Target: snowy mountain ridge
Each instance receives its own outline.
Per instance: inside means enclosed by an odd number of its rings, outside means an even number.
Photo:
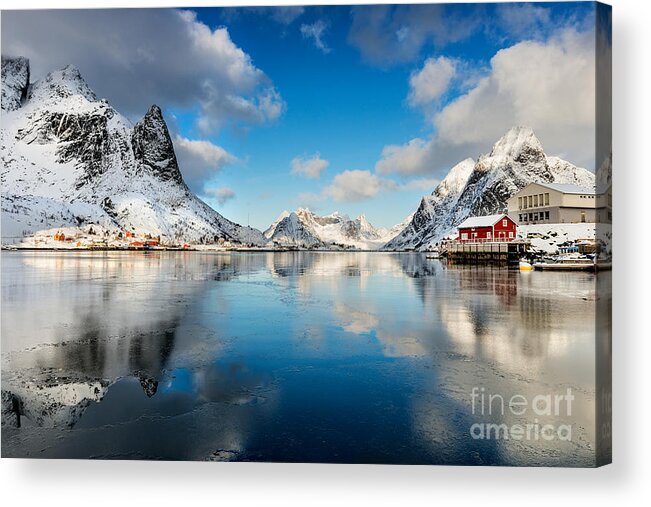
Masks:
[[[425,250],[435,245],[445,237],[456,232],[457,225],[470,216],[479,216],[505,212],[507,199],[531,182],[546,183],[567,183],[592,188],[595,184],[595,177],[593,173],[556,157],[547,156],[532,129],[528,127],[518,126],[511,129],[495,143],[490,153],[481,156],[477,162],[467,159],[454,166],[430,196],[423,197],[411,221],[402,232],[384,246],[383,250]]]
[[[78,69],[70,65],[52,72],[33,84],[29,83],[29,63],[26,59],[2,57],[2,127],[0,131],[2,150],[2,243],[11,243],[39,230],[88,224],[98,224],[118,230],[126,229],[163,237],[169,242],[213,243],[221,239],[237,244],[260,245],[264,241],[260,231],[236,224],[226,219],[194,195],[183,181],[167,126],[160,108],[155,104],[135,126],[110,106],[106,100],[99,100],[83,79]]]
[[[374,227],[363,214],[355,219],[351,219],[346,215],[335,212],[321,217],[306,208],[300,208],[293,212],[283,211],[264,233],[268,246],[275,247],[323,248],[342,247],[370,250],[377,250],[401,231],[405,223],[387,229]]]

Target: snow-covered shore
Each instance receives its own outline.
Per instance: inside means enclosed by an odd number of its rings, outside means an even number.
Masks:
[[[612,228],[610,224],[581,223],[548,224],[520,225],[517,233],[519,239],[528,239],[535,250],[549,254],[557,253],[560,246],[581,241],[596,241],[602,243],[602,248],[605,254],[611,254]]]

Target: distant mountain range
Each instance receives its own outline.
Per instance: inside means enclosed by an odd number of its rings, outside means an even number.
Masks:
[[[159,235],[173,242],[215,243],[222,238],[236,245],[275,247],[380,249],[393,251],[427,249],[455,231],[456,226],[470,216],[498,213],[505,210],[507,199],[529,183],[570,183],[594,188],[595,174],[555,157],[547,156],[532,130],[527,127],[513,127],[495,144],[490,153],[475,161],[469,158],[454,166],[431,194],[423,197],[414,213],[403,222],[389,229],[376,228],[362,215],[353,220],[336,212],[321,217],[306,209],[283,212],[264,233],[229,221],[194,195],[185,184],[161,109],[154,104],[141,120],[133,125],[103,100],[99,100],[73,65],[54,72],[31,84],[29,62],[24,58],[2,57],[2,126],[0,133],[2,168],[2,241],[7,244],[39,230],[95,224]]]
[[[367,250],[375,250],[379,249],[400,232],[406,226],[407,221],[395,226],[390,229],[378,228],[369,223],[363,214],[352,221],[347,215],[342,215],[337,212],[324,216],[318,216],[308,209],[300,208],[294,212],[284,211],[278,218],[263,234],[268,241],[269,246],[313,248],[334,248],[343,247]]]

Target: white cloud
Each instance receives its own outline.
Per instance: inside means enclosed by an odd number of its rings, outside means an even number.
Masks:
[[[222,148],[206,140],[191,140],[177,134],[174,139],[174,145],[180,168],[186,182],[190,188],[196,191],[200,191],[204,183],[221,170],[224,166],[238,162],[237,158]]]
[[[327,168],[330,163],[326,160],[320,158],[320,154],[317,153],[310,158],[296,157],[291,161],[291,173],[312,179],[316,179],[320,177],[321,172]]]
[[[304,38],[309,38],[313,39],[315,46],[326,54],[331,52],[331,48],[328,47],[323,39],[327,26],[323,20],[320,19],[312,24],[301,24],[300,30]]]
[[[220,187],[218,188],[206,188],[205,193],[209,196],[214,197],[220,206],[222,206],[227,202],[232,199],[236,196],[235,192],[229,187]]]
[[[381,158],[376,165],[376,171],[381,174],[393,174],[411,175],[430,172],[434,172],[434,160],[431,159],[432,152],[431,147],[431,142],[418,138],[414,138],[404,145],[388,145],[383,148]]]
[[[436,101],[447,91],[452,80],[455,77],[457,64],[453,59],[442,56],[437,58],[428,58],[421,69],[412,73],[410,77],[410,90],[408,99],[411,106],[422,106]]]
[[[366,170],[347,170],[336,175],[331,184],[325,187],[320,194],[302,194],[302,200],[315,202],[319,199],[330,198],[339,202],[356,202],[374,198],[382,192],[421,190],[432,191],[439,181],[435,179],[429,178],[417,179],[402,183],[397,182],[391,179],[383,178]]]
[[[475,82],[466,93],[453,100],[433,115],[432,120],[436,133],[429,139],[414,139],[403,145],[390,145],[385,147],[375,169],[379,174],[435,174],[445,170],[464,158],[486,152],[507,130],[516,125],[530,125],[542,143],[547,154],[560,156],[573,163],[588,168],[594,168],[595,136],[595,32],[578,32],[572,29],[563,29],[546,41],[524,41],[499,51],[492,58],[487,73]]]
[[[434,122],[441,140],[449,144],[493,143],[512,126],[525,124],[533,127],[547,151],[553,154],[567,156],[572,163],[585,164],[594,158],[595,97],[595,56],[593,32],[579,33],[573,30],[567,30],[547,42],[525,41],[500,51],[491,59],[491,72],[466,94],[455,100],[434,117]]]
[[[376,196],[383,189],[383,183],[381,179],[367,170],[347,170],[336,175],[331,184],[322,191],[324,195],[340,202],[352,202],[365,200]]]
[[[285,104],[266,74],[254,65],[250,56],[233,41],[226,27],[213,29],[199,21],[193,11],[166,9],[94,9],[90,10],[42,10],[2,12],[2,53],[29,57],[32,67],[32,79],[38,79],[50,71],[71,63],[78,67],[89,84],[101,97],[106,97],[120,111],[132,118],[139,118],[152,103],[185,109],[197,108],[201,119],[199,125],[203,130],[214,130],[230,123],[261,123],[275,120],[284,110]]]
[[[430,192],[434,190],[436,186],[440,183],[440,180],[436,178],[421,178],[412,180],[400,185],[399,190],[422,190]]]

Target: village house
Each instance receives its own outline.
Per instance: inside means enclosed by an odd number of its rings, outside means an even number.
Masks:
[[[507,201],[508,213],[510,217],[520,225],[544,223],[610,223],[612,219],[612,195],[610,189],[602,194],[598,194],[592,189],[570,184],[546,183],[531,183],[515,194]]]
[[[497,214],[493,215],[470,217],[461,223],[458,227],[459,234],[457,240],[463,242],[491,242],[495,241],[500,242],[511,241],[516,238],[517,224],[506,214]]]

